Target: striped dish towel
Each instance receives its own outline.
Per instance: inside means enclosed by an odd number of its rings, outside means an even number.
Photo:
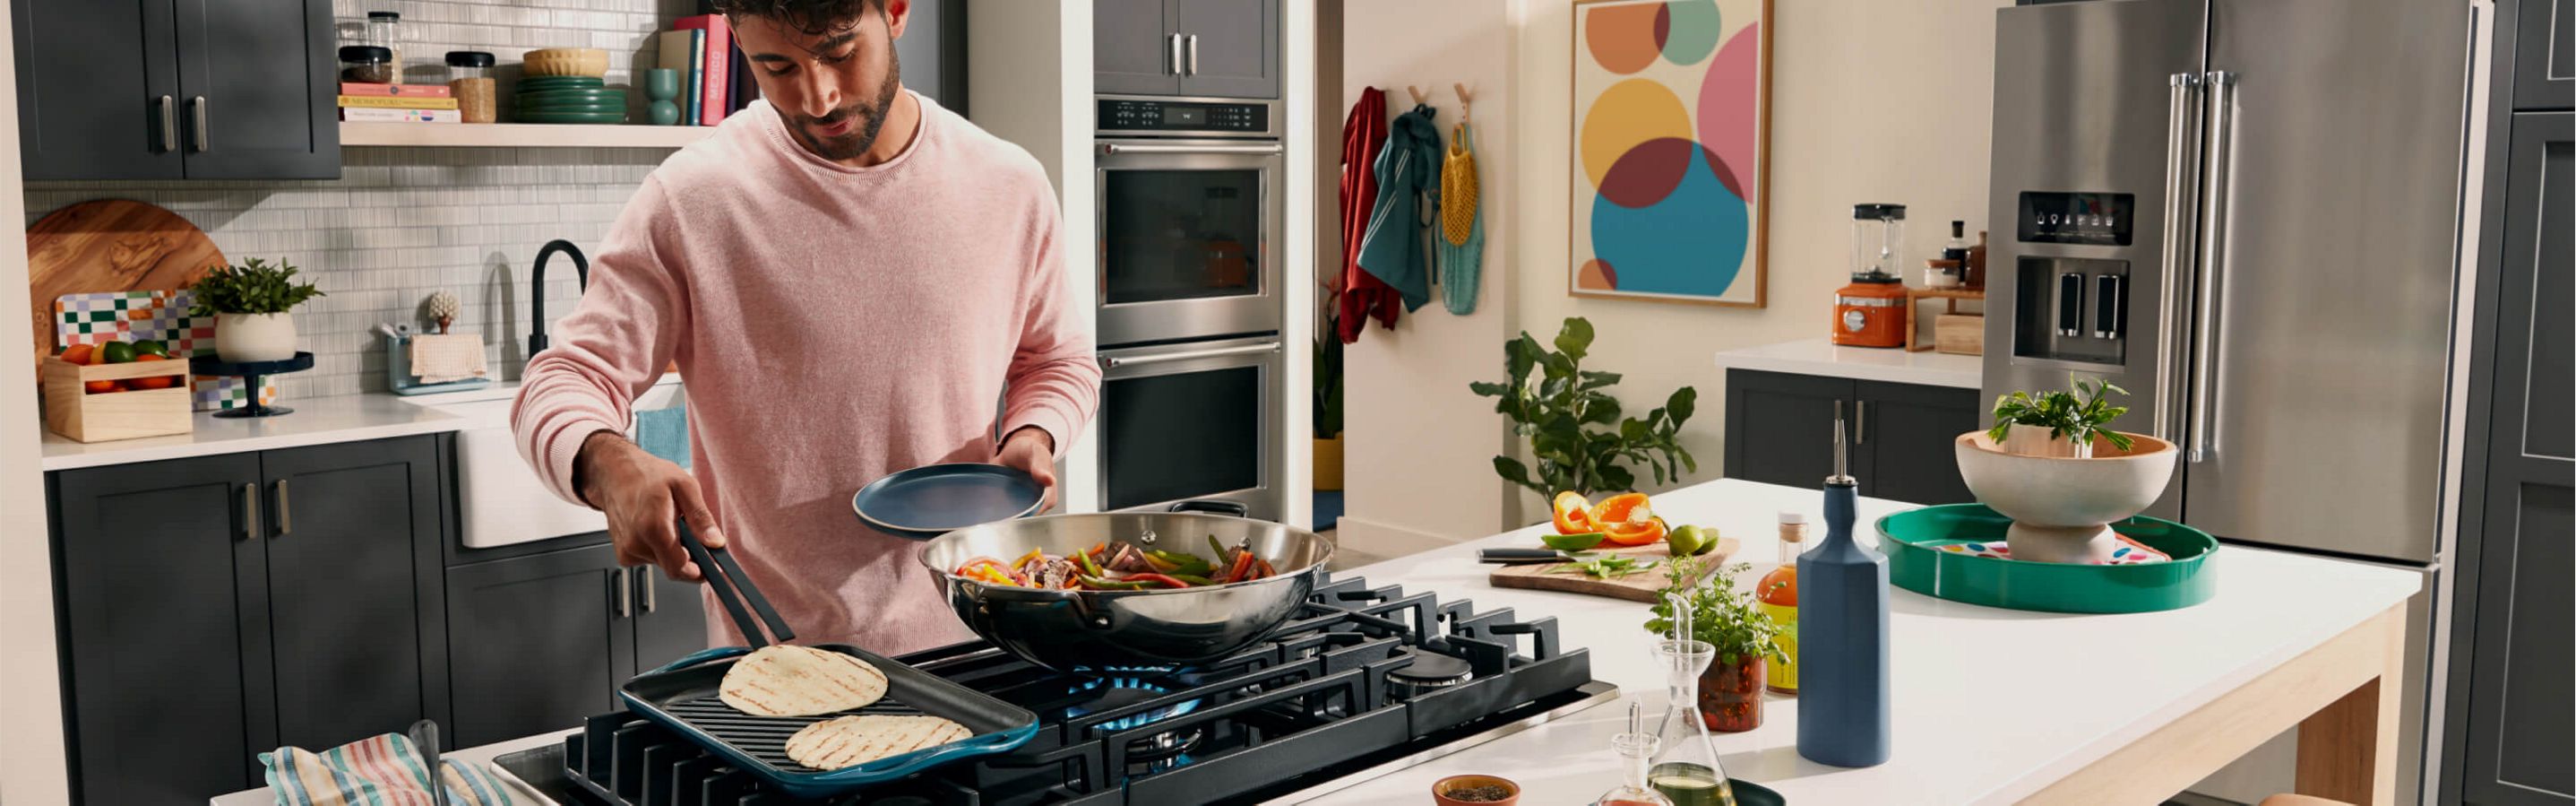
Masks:
[[[318,753],[290,746],[259,755],[279,806],[432,806],[434,802],[423,758],[406,735],[388,733],[346,744]],[[450,806],[515,806],[523,801],[514,800],[509,788],[485,769],[475,765],[443,759],[441,776]]]

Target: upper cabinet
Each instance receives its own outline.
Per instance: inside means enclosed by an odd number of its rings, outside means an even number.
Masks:
[[[2499,19],[2498,26],[2515,25],[2517,39],[2514,72],[2514,107],[2519,110],[2564,110],[2576,105],[2576,0],[2520,0],[2517,19]]]
[[[323,179],[339,177],[334,33],[329,0],[22,0],[12,4],[20,111],[22,169],[26,179]]]
[[[1095,91],[1105,94],[1167,95],[1243,98],[1277,98],[1280,92],[1280,5],[1278,0],[1097,0],[1094,9]]]

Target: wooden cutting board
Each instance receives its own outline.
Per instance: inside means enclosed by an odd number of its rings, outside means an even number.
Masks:
[[[1576,570],[1557,571],[1565,563],[1533,563],[1501,566],[1489,574],[1489,583],[1496,587],[1528,589],[1594,595],[1651,603],[1669,583],[1661,566],[1617,579],[1598,579]],[[1717,548],[1698,557],[1711,574],[1741,548],[1739,540],[1722,537]],[[1613,548],[1605,552],[1649,560],[1660,561],[1672,559],[1665,544],[1657,543],[1646,546]]]
[[[51,212],[28,229],[32,345],[39,355],[50,353],[55,340],[52,306],[64,294],[140,290],[177,290],[191,283],[206,270],[227,260],[208,236],[185,218],[149,203],[127,200],[97,200],[70,205]]]

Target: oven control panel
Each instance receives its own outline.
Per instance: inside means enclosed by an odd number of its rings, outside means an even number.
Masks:
[[[1234,134],[1262,134],[1270,131],[1270,105],[1265,103],[1246,103],[1112,99],[1101,99],[1097,107],[1097,126],[1101,131],[1152,132],[1200,132]]]
[[[2117,246],[2132,245],[2135,201],[2133,194],[2102,192],[2025,192],[2019,194],[2017,237],[2022,242]]]

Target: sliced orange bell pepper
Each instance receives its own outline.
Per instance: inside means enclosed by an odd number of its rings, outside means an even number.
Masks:
[[[1567,491],[1558,494],[1552,502],[1552,520],[1554,528],[1561,534],[1581,534],[1602,531],[1593,521],[1592,506],[1588,499],[1580,493]]]
[[[1607,499],[1591,511],[1591,517],[1610,542],[1625,546],[1637,546],[1650,544],[1662,539],[1667,531],[1661,520],[1653,515],[1646,495],[1639,493],[1626,493]]]

